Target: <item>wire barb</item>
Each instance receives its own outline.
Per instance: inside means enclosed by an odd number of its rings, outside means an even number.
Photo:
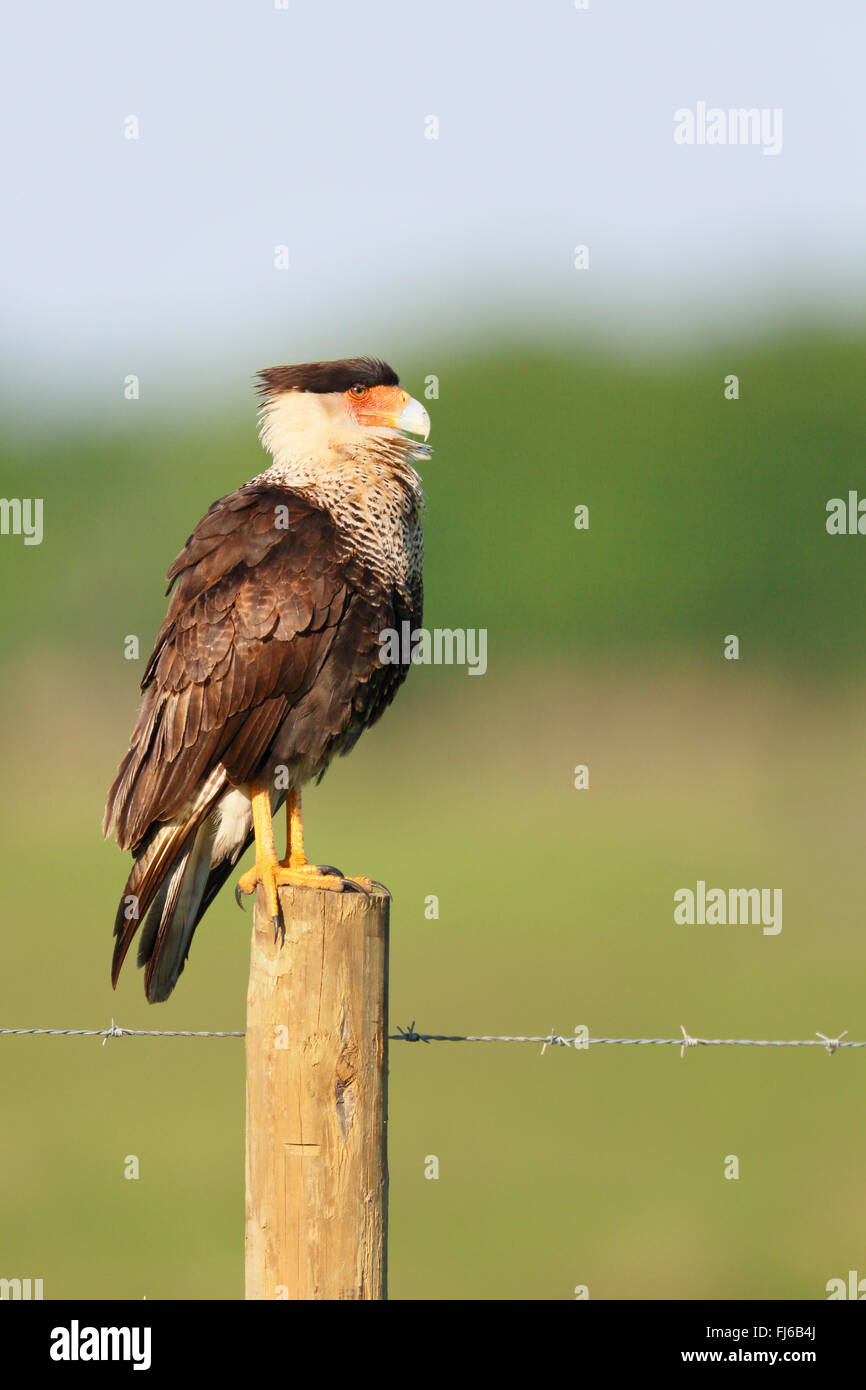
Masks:
[[[681,1023],[682,1042],[680,1050],[681,1059],[684,1057],[687,1049],[693,1047],[700,1045],[707,1045],[705,1039],[689,1036]]]
[[[559,1035],[552,1029],[551,1034],[543,1043],[541,1050],[541,1055],[543,1056],[548,1046],[562,1046],[569,1047],[574,1040],[565,1038]]]
[[[112,1016],[110,1028],[106,1032],[101,1044],[104,1047],[109,1037],[119,1037],[123,1035],[124,1031],[121,1027],[117,1026],[113,1017]]]
[[[398,1031],[398,1036],[393,1040],[403,1040],[413,1042],[421,1041],[426,1042],[430,1041],[428,1037],[423,1037],[415,1031],[415,1022],[414,1019],[407,1029],[403,1029],[400,1025],[397,1025]]]

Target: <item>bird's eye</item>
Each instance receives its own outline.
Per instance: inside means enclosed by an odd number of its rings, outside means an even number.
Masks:
[[[360,397],[366,394],[367,389],[363,384],[357,383],[350,388],[350,394],[356,397]]]

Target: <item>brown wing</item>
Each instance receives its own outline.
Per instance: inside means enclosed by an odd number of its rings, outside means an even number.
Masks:
[[[239,785],[251,779],[290,710],[293,748],[298,756],[317,756],[333,739],[351,734],[378,717],[406,673],[404,668],[380,664],[378,633],[408,616],[420,617],[411,602],[386,588],[348,549],[330,515],[301,494],[252,483],[213,504],[168,572],[171,602],[141,683],[145,697],[130,745],[108,797],[104,833],[114,832],[121,847],[136,850],[154,823],[170,819],[189,807],[191,816],[213,790],[214,780]]]

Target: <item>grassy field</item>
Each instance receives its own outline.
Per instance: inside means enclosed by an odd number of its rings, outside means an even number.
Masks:
[[[313,854],[385,877],[394,892],[391,1021],[439,1032],[542,1033],[586,1024],[594,1035],[673,1036],[681,1023],[700,1036],[809,1037],[817,1030],[863,1036],[860,794],[866,763],[858,692],[805,699],[774,683],[612,668],[605,677],[553,670],[540,688],[534,674],[477,681],[439,671],[307,799]],[[514,1045],[393,1045],[391,1062],[392,1296],[565,1298],[581,1282],[597,1297],[819,1297],[827,1279],[856,1265],[866,1232],[858,1179],[866,1154],[861,1115],[860,1052],[753,1050],[595,1049],[587,1054]],[[48,1296],[236,1297],[241,1293],[243,1061],[240,1041],[3,1039],[3,1266],[45,1278]],[[3,1013],[5,1025],[105,1026],[112,1014],[127,1027],[242,1028],[249,926],[226,894],[200,928],[187,971],[168,1005],[150,1010],[131,971],[114,997],[107,982],[112,908],[123,882],[121,856],[95,838],[104,780],[97,775],[100,744],[123,739],[126,711],[106,678],[70,686],[68,744],[41,786],[31,782],[24,753],[6,766]],[[673,924],[673,891],[702,877],[710,883],[783,886],[785,927],[773,938],[752,927],[682,927]],[[49,710],[26,703],[30,681],[20,690],[22,750],[39,741]],[[590,790],[571,788],[574,760],[590,764]],[[739,1155],[741,1180],[722,1178],[727,1154]],[[123,1179],[126,1155],[139,1156],[141,1180]],[[424,1180],[426,1155],[440,1157],[440,1180]],[[425,897],[439,896],[440,919],[425,919]],[[370,780],[389,789],[368,808]]]
[[[826,536],[825,501],[859,486],[864,346],[783,344],[661,370],[510,357],[443,366],[428,471],[428,625],[488,628],[489,673],[417,667],[389,716],[305,801],[311,856],[384,879],[392,890],[392,1022],[435,1032],[542,1033],[587,1025],[593,1035],[747,1037],[866,1036],[862,998],[863,646],[866,594],[857,539]],[[516,1044],[393,1044],[391,1059],[391,1291],[394,1298],[568,1298],[584,1283],[593,1298],[822,1298],[827,1280],[864,1264],[862,1051],[759,1049],[594,1048],[588,1054]],[[187,970],[169,1004],[149,1009],[134,968],[110,991],[111,926],[127,859],[98,835],[105,792],[131,728],[141,664],[122,659],[123,636],[140,633],[144,656],[164,608],[159,578],[207,503],[261,467],[250,423],[233,421],[203,442],[155,421],[123,436],[9,446],[4,493],[45,497],[45,543],[23,550],[14,536],[0,542],[3,621],[0,1026],[212,1028],[243,1027],[250,923],[226,891],[199,928]],[[46,1297],[239,1298],[243,1279],[243,1052],[240,1040],[5,1038],[0,1039],[4,1123],[0,1132],[0,1276],[43,1277]],[[783,888],[784,930],[674,925],[673,892],[696,883]],[[720,380],[738,369],[742,399],[725,403]],[[722,660],[722,637],[741,635],[741,661]],[[590,531],[573,530],[576,503],[590,503]],[[575,764],[590,766],[590,789],[573,789]],[[740,1180],[724,1179],[726,1156],[739,1156]],[[140,1158],[140,1180],[123,1178],[129,1154]],[[439,1181],[423,1177],[429,1154],[440,1158]],[[424,917],[429,894],[439,896],[439,920]]]

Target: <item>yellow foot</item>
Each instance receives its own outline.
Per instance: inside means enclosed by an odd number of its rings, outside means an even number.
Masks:
[[[345,880],[347,885],[357,885],[367,894],[390,896],[390,892],[381,882],[370,879],[369,877],[357,875]]]
[[[279,903],[278,888],[285,885],[309,887],[319,890],[342,892],[359,892],[382,891],[382,885],[374,885],[370,879],[347,879],[331,866],[318,866],[313,864],[258,861],[254,866],[240,877],[235,889],[236,902],[242,907],[241,895],[254,893],[260,882],[264,886],[268,911],[274,927],[275,939],[280,932],[285,939],[285,928]]]
[[[343,880],[345,887],[344,891],[361,891],[366,894],[390,896],[390,892],[384,884],[365,876],[357,875],[349,877],[343,876],[339,869],[329,865],[318,865],[319,870],[323,873],[336,875]]]

